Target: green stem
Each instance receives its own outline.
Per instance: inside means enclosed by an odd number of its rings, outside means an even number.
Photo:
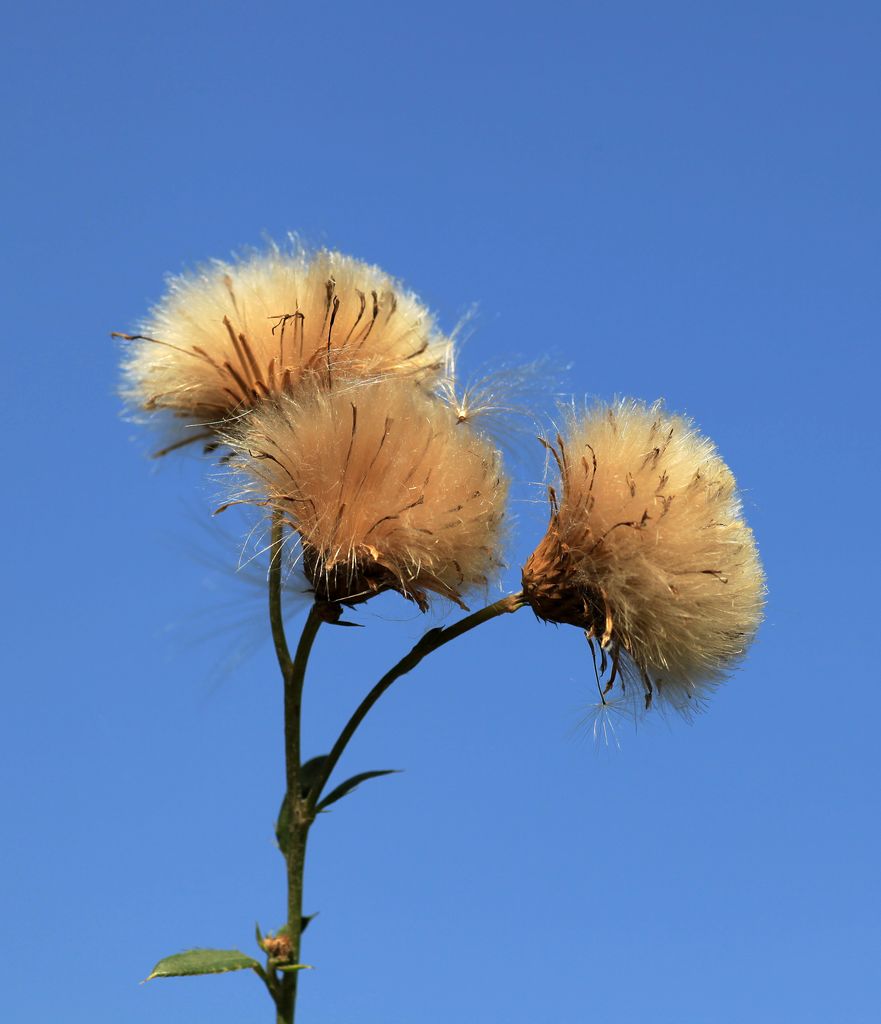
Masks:
[[[286,637],[282,605],[282,580],[283,560],[282,555],[284,523],[279,513],[273,513],[271,532],[269,580],[269,610],[271,630],[277,658],[283,677],[286,681],[293,666]]]
[[[521,592],[509,595],[467,616],[451,626],[431,629],[420,639],[408,653],[379,680],[363,700],[344,727],[323,765],[320,773],[310,791],[307,801],[308,813],[312,815],[326,785],[339,760],[357,729],[371,709],[395,681],[415,668],[427,655],[478,626],[500,615],[516,611],[526,603]]]
[[[284,523],[277,512],[273,517],[271,537],[271,558],[269,576],[269,613],[276,653],[284,684],[284,718],[287,825],[288,831],[284,844],[287,873],[287,934],[291,944],[290,963],[300,963],[300,943],[302,927],[302,892],[307,834],[313,816],[300,791],[301,757],[301,713],[303,685],[310,652],[323,617],[319,605],[312,605],[292,660],[285,633],[282,606],[282,555]],[[283,973],[269,989],[276,1003],[277,1024],[293,1024],[296,1002],[298,971]]]

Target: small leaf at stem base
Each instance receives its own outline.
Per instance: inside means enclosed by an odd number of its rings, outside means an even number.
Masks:
[[[281,852],[286,858],[288,854],[290,842],[290,807],[286,794],[282,801],[276,824],[275,833],[278,845]]]
[[[301,795],[304,799],[308,796],[323,767],[327,760],[328,755],[321,755],[310,759],[302,764],[299,775]]]
[[[223,973],[247,969],[260,969],[260,964],[251,957],[237,950],[225,950],[197,948],[167,957],[156,964],[146,981],[162,977],[173,977]]]
[[[291,810],[289,798],[289,794],[285,794],[280,807],[275,829],[275,833],[279,848],[284,856],[288,857],[291,835]],[[323,766],[327,759],[327,755],[320,755],[305,761],[299,769],[300,789],[301,796],[304,800],[308,795]]]

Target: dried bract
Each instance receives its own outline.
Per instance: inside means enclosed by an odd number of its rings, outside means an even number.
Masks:
[[[247,498],[279,512],[300,537],[304,569],[321,601],[355,603],[383,590],[396,590],[425,610],[431,592],[460,603],[467,590],[485,585],[501,566],[500,544],[507,487],[496,451],[465,425],[458,425],[451,410],[411,382],[389,380],[331,389],[314,388],[259,406],[243,420],[230,442],[238,453],[231,464],[248,476]]]
[[[449,342],[439,334],[428,311],[417,299],[379,269],[335,252],[321,251],[311,257],[302,251],[288,252],[275,248],[233,264],[217,262],[193,275],[174,278],[139,335],[126,336],[133,346],[124,367],[126,398],[148,411],[166,409],[192,423],[216,423],[273,395],[291,390],[305,377],[315,376],[327,384],[347,378],[401,375],[416,379],[431,378],[442,370]]]
[[[599,661],[598,681],[603,678],[602,701],[618,682],[624,691],[642,693],[648,709],[655,694],[684,711],[726,675],[752,640],[761,619],[764,600],[764,577],[752,532],[744,522],[734,479],[710,440],[700,435],[688,420],[631,400],[592,409],[581,419],[572,418],[567,438],[545,443],[560,469],[561,494],[550,488],[552,512],[547,533],[523,569],[524,594],[539,618],[583,628]]]

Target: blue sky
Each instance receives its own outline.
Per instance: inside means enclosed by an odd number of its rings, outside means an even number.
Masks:
[[[281,793],[280,696],[259,590],[233,575],[241,519],[221,539],[209,515],[223,484],[197,457],[149,461],[149,439],[121,417],[112,330],[131,328],[163,291],[163,275],[290,231],[379,264],[417,290],[449,329],[477,303],[465,368],[550,355],[564,394],[663,398],[713,437],[738,477],[769,575],[767,620],[745,666],[694,724],[656,719],[621,732],[621,749],[597,750],[578,724],[591,697],[591,669],[577,631],[541,626],[526,613],[490,624],[437,656],[386,697],[345,758],[347,769],[406,768],[364,787],[318,823],[311,846],[305,907],[320,914],[306,935],[301,1020],[326,1024],[483,1024],[876,1022],[880,1007],[877,598],[879,251],[879,8],[869,3],[349,4],[327,6],[271,3],[21,4],[5,14],[3,215],[7,406],[3,769],[2,1000],[5,1020],[227,1022],[270,1020],[270,1003],[248,975],[138,984],[159,957],[192,945],[251,946],[254,923],[280,925],[284,870],[271,831]],[[363,617],[370,628],[320,635],[307,694],[307,752],[320,753],[362,692],[426,627],[405,603],[385,598]],[[520,502],[510,579],[543,530],[544,509]],[[553,389],[536,389],[536,408],[553,412]]]

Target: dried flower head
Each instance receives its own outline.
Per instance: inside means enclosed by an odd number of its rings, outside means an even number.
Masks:
[[[230,442],[238,453],[232,464],[248,476],[247,498],[279,512],[299,536],[304,570],[320,600],[353,604],[383,590],[395,590],[426,609],[429,591],[460,603],[468,589],[485,585],[501,566],[500,545],[507,488],[496,451],[466,425],[458,425],[452,411],[410,381],[388,380],[325,389],[311,387],[263,404],[243,418]]]
[[[320,251],[313,256],[276,248],[232,264],[217,262],[195,274],[173,278],[165,296],[153,310],[140,335],[121,335],[134,345],[124,367],[126,398],[147,410],[169,410],[192,423],[212,423],[297,385],[304,377],[316,376],[324,380],[401,375],[419,379],[441,372],[449,343],[439,334],[429,313],[417,299],[377,268],[334,252]]]
[[[646,709],[655,694],[683,711],[725,676],[753,638],[763,614],[764,578],[753,535],[744,521],[734,479],[710,440],[700,435],[686,419],[634,401],[622,401],[610,407],[595,407],[581,419],[572,418],[568,438],[545,443],[556,462],[561,476],[561,495],[550,489],[552,515],[547,533],[523,569],[524,594],[539,618],[583,627],[594,651],[599,647],[602,702],[617,682],[625,692],[642,692]]]

